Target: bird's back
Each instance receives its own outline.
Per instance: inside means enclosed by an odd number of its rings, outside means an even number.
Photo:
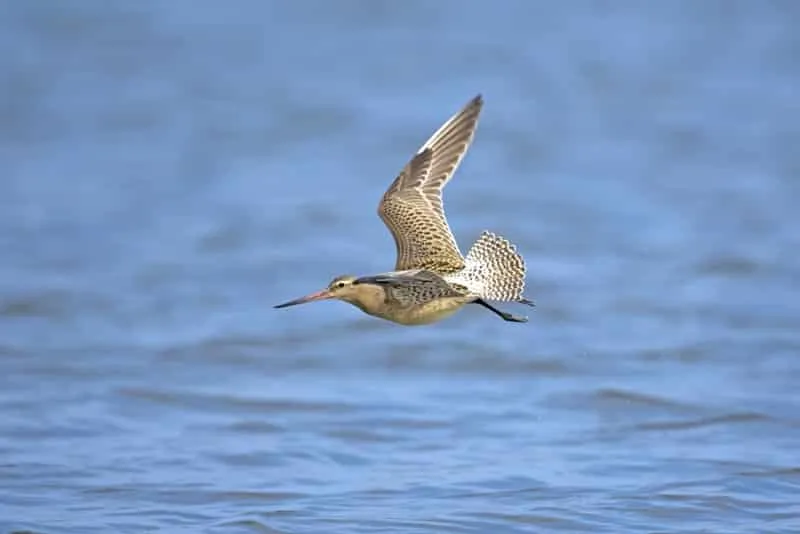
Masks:
[[[437,274],[429,271],[411,271],[391,274],[383,277],[372,277],[373,282],[381,285],[385,293],[385,301],[371,310],[364,310],[369,313],[401,324],[410,325],[428,324],[449,316],[475,298],[459,286],[450,284]]]

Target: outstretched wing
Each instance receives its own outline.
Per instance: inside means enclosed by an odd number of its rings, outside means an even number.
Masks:
[[[473,138],[483,103],[482,97],[478,95],[440,127],[403,169],[385,193],[378,207],[378,213],[394,237],[397,250],[396,270],[425,269],[440,273],[448,273],[458,271],[464,267],[464,259],[446,220],[442,199],[442,191],[457,169]]]

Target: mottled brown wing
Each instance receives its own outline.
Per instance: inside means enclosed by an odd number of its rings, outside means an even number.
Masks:
[[[419,305],[444,298],[461,296],[465,293],[458,290],[437,274],[429,271],[419,271],[413,275],[396,279],[384,285],[385,291],[389,299],[402,307]]]
[[[394,237],[397,250],[396,270],[425,269],[438,273],[451,273],[464,268],[464,260],[446,220],[442,199],[443,188],[452,177],[464,156],[473,138],[483,102],[479,94],[436,131],[400,173],[383,196],[378,208],[378,213]]]

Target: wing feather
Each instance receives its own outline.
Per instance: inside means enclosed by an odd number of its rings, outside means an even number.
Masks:
[[[426,142],[402,170],[384,194],[378,208],[378,213],[394,237],[397,250],[396,270],[425,269],[440,273],[448,273],[458,271],[464,267],[464,259],[459,249],[445,216],[442,198],[442,191],[456,171],[473,140],[483,101],[479,94],[440,127]]]

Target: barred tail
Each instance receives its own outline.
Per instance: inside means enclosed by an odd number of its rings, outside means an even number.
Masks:
[[[534,303],[524,297],[524,290],[526,269],[524,261],[514,245],[504,238],[489,232],[483,232],[479,238],[471,247],[465,259],[465,268],[457,275],[461,282],[473,292],[488,300],[517,302],[532,305]]]

